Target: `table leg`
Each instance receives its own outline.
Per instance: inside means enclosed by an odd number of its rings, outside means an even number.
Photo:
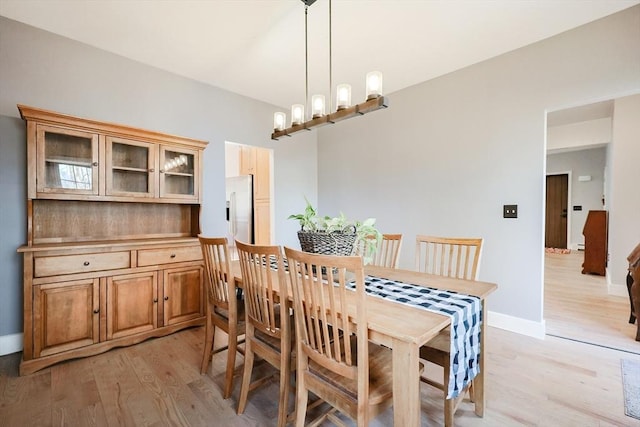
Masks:
[[[394,426],[408,427],[413,426],[420,426],[420,394],[419,351],[418,346],[414,343],[405,342],[393,339],[393,398]]]
[[[483,417],[484,413],[485,403],[484,382],[485,368],[485,355],[487,354],[486,341],[486,333],[487,317],[486,300],[482,302],[482,321],[481,328],[480,351],[480,358],[479,363],[480,371],[473,381],[473,387],[475,403],[475,414],[480,417]]]

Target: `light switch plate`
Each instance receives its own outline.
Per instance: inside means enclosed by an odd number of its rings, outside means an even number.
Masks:
[[[503,218],[517,218],[517,205],[503,205]]]

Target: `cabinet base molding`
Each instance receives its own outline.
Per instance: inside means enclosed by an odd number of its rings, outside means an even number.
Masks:
[[[160,328],[135,335],[112,340],[65,352],[29,360],[21,360],[19,371],[20,376],[28,375],[63,361],[95,355],[104,353],[114,348],[125,347],[137,344],[151,338],[156,338],[165,336],[186,328],[199,326],[203,326],[206,318],[202,317],[182,323]]]

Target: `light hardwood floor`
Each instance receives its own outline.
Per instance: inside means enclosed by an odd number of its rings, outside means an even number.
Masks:
[[[640,354],[640,342],[635,341],[636,326],[628,323],[630,309],[628,297],[607,295],[606,279],[602,276],[580,274],[583,260],[583,252],[573,251],[569,254],[546,254],[545,297],[545,314],[547,334],[560,336],[619,349]]]
[[[603,278],[579,275],[580,255],[547,255],[545,314],[549,333],[597,342],[598,346],[551,336],[540,340],[488,327],[486,388],[487,406],[485,418],[475,417],[471,403],[464,402],[456,413],[456,426],[640,426],[640,421],[624,416],[620,363],[621,357],[640,361],[640,342],[633,341],[634,326],[628,324],[628,302],[626,298],[607,296]],[[224,353],[215,355],[207,376],[198,374],[203,341],[203,328],[193,328],[162,338],[150,340],[133,347],[113,350],[102,355],[62,363],[25,377],[17,377],[20,353],[0,357],[0,426],[95,425],[272,426],[276,422],[278,384],[273,381],[250,394],[246,413],[239,417],[235,413],[239,387],[237,379],[231,399],[223,400],[220,392],[223,381]],[[422,425],[442,425],[442,412],[439,392],[422,384]],[[392,408],[371,423],[376,426],[391,426]],[[600,345],[623,348],[628,351],[614,350]]]

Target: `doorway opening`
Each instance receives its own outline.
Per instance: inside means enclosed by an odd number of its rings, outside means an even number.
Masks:
[[[611,292],[606,277],[592,274],[583,274],[585,239],[583,232],[589,211],[601,211],[608,208],[611,180],[614,100],[609,100],[583,106],[547,113],[545,220],[545,246],[570,249],[569,255],[559,252],[545,253],[544,270],[544,294],[543,309],[547,335],[554,336],[627,351],[637,343],[631,339],[632,329],[621,325],[627,318],[629,307],[628,298],[620,294]]]
[[[225,163],[227,218],[229,247],[234,254],[234,243],[236,239],[244,242],[262,245],[270,245],[273,240],[272,212],[274,205],[272,200],[273,190],[273,150],[254,146],[240,144],[226,141],[225,146]]]

